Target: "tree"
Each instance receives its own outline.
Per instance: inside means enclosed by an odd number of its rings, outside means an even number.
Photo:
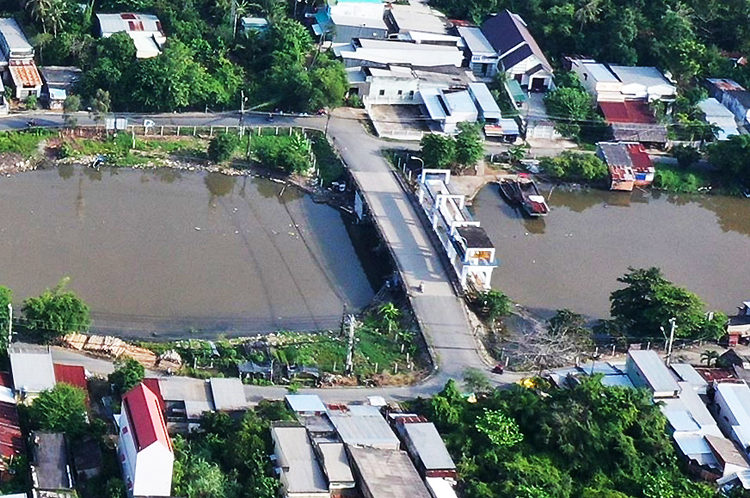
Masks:
[[[377,310],[387,325],[388,331],[388,335],[390,336],[394,324],[396,324],[398,319],[401,315],[401,311],[391,302],[387,302],[380,306],[381,307]]]
[[[706,350],[701,353],[700,362],[703,363],[705,362],[707,367],[715,366],[720,356],[718,352],[714,350]]]
[[[606,164],[600,159],[593,154],[578,153],[566,151],[561,154],[553,158],[545,157],[540,160],[540,169],[553,178],[560,180],[593,183],[600,182],[608,177],[608,169]]]
[[[81,437],[86,428],[86,393],[80,388],[64,383],[58,383],[54,388],[43,391],[33,401],[29,410],[30,419],[34,428],[54,432],[63,432],[71,438]]]
[[[95,122],[96,121],[101,121],[109,113],[111,105],[110,93],[100,88],[96,90],[96,93],[91,103],[91,107]]]
[[[47,290],[39,297],[26,299],[23,304],[22,309],[25,327],[38,334],[41,340],[47,342],[55,338],[73,331],[86,332],[91,324],[89,307],[72,292],[65,289],[70,279],[65,278],[55,287]]]
[[[489,410],[485,408],[483,415],[477,420],[476,425],[477,430],[486,436],[494,446],[506,448],[515,446],[523,440],[523,435],[520,430],[517,423],[510,417],[504,413],[498,410]]]
[[[586,320],[584,316],[567,309],[559,309],[552,318],[548,319],[548,329],[550,333],[558,337],[566,337],[572,342],[580,342],[589,343],[591,332],[586,325]]]
[[[703,311],[704,303],[694,294],[681,287],[676,286],[664,277],[658,268],[653,267],[648,269],[629,269],[628,273],[617,279],[626,286],[611,293],[610,299],[612,316],[631,337],[659,338],[663,335],[662,328],[668,329],[670,318],[676,318],[676,336],[691,338],[707,337],[716,339],[725,333],[723,329],[727,316],[716,312],[709,318]]]
[[[425,167],[429,168],[448,169],[456,162],[456,141],[451,137],[431,133],[424,135],[420,142],[421,150],[420,154],[424,162]]]
[[[489,391],[492,387],[492,385],[488,378],[482,370],[473,367],[469,367],[464,370],[463,377],[464,384],[469,391],[474,392],[484,392]]]
[[[459,133],[457,135],[455,141],[455,161],[461,170],[475,165],[482,157],[484,150],[484,142],[480,125],[476,123],[463,122],[458,124]]]
[[[709,161],[719,172],[728,183],[738,184],[743,187],[750,187],[750,135],[732,135],[729,139],[711,144],[708,148],[708,157]]]
[[[512,301],[505,294],[498,290],[494,289],[489,290],[476,293],[470,299],[471,304],[480,316],[492,324],[497,320],[511,314]]]
[[[11,305],[13,295],[12,290],[4,286],[0,286],[0,352],[4,353],[7,349],[9,345],[8,342],[9,338],[7,333],[10,317],[10,310],[9,306]]]
[[[700,160],[701,156],[700,152],[694,147],[682,145],[677,145],[672,147],[670,151],[673,157],[677,159],[678,165],[681,169],[686,169],[692,166]]]
[[[594,109],[592,97],[583,88],[565,87],[560,87],[544,95],[544,102],[548,115],[553,119],[557,121],[557,127],[560,133],[570,138],[578,138],[581,131],[581,127],[580,122],[588,120],[592,117]]]
[[[53,36],[57,36],[58,30],[62,28],[64,24],[64,18],[67,12],[67,3],[63,0],[25,0],[25,7],[30,13],[33,19],[40,23],[45,33],[51,29]]]
[[[133,358],[127,357],[124,362],[117,363],[115,371],[108,375],[108,382],[113,386],[115,393],[121,396],[132,389],[143,380],[145,373],[145,369],[143,365]]]
[[[221,133],[210,140],[208,148],[208,155],[211,160],[218,162],[224,162],[230,159],[238,147],[240,141],[238,136],[233,133]]]
[[[65,100],[63,104],[63,113],[64,119],[66,126],[71,127],[75,127],[77,123],[75,115],[81,108],[81,101],[79,96],[75,95],[68,95]]]

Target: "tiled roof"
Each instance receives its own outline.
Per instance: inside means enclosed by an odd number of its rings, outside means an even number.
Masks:
[[[130,423],[138,452],[157,442],[162,444],[172,452],[172,449],[165,422],[158,398],[148,387],[141,383],[123,396],[123,410],[126,414]]]
[[[9,67],[13,81],[24,88],[33,88],[40,87],[42,83],[41,77],[34,62],[30,60],[9,60]]]
[[[599,106],[607,122],[612,123],[631,123],[652,124],[657,123],[647,104],[645,101],[626,101],[624,102],[599,102]]]
[[[19,417],[15,405],[4,402],[0,402],[0,455],[7,458],[24,453],[24,439],[19,424]]]
[[[504,54],[520,44],[525,42],[529,49],[529,55],[532,53],[540,60],[543,66],[548,71],[552,71],[551,66],[537,43],[529,31],[524,21],[518,15],[506,10],[489,18],[482,24],[481,29],[487,39],[499,54]],[[520,59],[512,64],[508,61],[503,62],[505,68],[508,69],[523,59]]]

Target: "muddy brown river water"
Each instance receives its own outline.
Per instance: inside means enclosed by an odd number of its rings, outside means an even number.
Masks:
[[[58,169],[32,172],[0,178],[0,282],[13,289],[16,304],[56,284],[63,276],[71,276],[70,286],[91,306],[94,331],[134,337],[175,337],[197,331],[203,336],[216,333],[240,334],[281,329],[305,330],[338,327],[344,308],[364,307],[374,295],[338,211],[330,207],[316,204],[293,188],[257,178],[168,170],[91,169],[65,166]]]
[[[629,267],[659,266],[670,280],[696,293],[712,308],[734,314],[738,305],[750,298],[750,199],[715,196],[671,195],[638,191],[631,193],[553,189],[545,188],[552,211],[545,219],[527,220],[505,204],[494,184],[484,188],[475,199],[472,210],[495,244],[501,265],[493,274],[492,286],[502,290],[513,299],[546,317],[559,308],[567,308],[594,318],[609,317],[609,294],[618,287],[617,278],[625,273]]]

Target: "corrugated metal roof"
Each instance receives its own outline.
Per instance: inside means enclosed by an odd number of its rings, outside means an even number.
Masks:
[[[53,364],[56,380],[58,382],[64,382],[84,390],[86,392],[88,388],[86,376],[84,367],[77,365],[73,365]]]
[[[248,405],[244,392],[244,388],[242,382],[237,378],[211,378],[210,383],[215,409],[219,411],[230,411],[247,409]]]
[[[0,18],[0,35],[2,35],[6,42],[11,53],[28,53],[33,56],[33,47],[28,41],[17,22],[11,18]]]
[[[47,348],[24,348],[22,350],[11,348],[10,355],[11,370],[16,391],[24,391],[28,393],[38,393],[44,390],[53,388],[56,382],[53,364],[51,354]]]
[[[342,441],[348,445],[371,446],[369,447],[399,449],[400,442],[388,424],[379,412],[377,408],[363,405],[351,405],[346,411],[338,410],[329,410],[329,417],[336,428]]]
[[[346,454],[343,443],[322,443],[318,445],[322,456],[322,461],[324,470],[328,478],[329,482],[336,483],[343,483],[354,482],[354,478]]]
[[[361,478],[361,484],[366,490],[371,498],[431,498],[423,482],[406,453],[401,451],[367,448],[351,447],[349,449],[351,456]]]
[[[610,69],[615,76],[625,85],[633,84],[647,87],[664,86],[669,87],[676,91],[676,89],[664,76],[656,67],[632,66],[625,66],[609,65]]]
[[[458,32],[465,42],[467,46],[473,55],[489,55],[487,56],[497,55],[495,50],[480,29],[475,27],[458,27]]]
[[[133,32],[158,34],[163,36],[163,32],[161,24],[157,16],[146,14],[124,13],[118,14],[96,14],[102,33],[105,37],[118,32]]]
[[[635,123],[652,124],[657,123],[646,101],[626,101],[624,102],[599,102],[598,104],[607,122],[612,123]]]
[[[285,400],[293,411],[298,413],[313,412],[326,412],[326,407],[318,395],[298,395],[286,395]]]
[[[666,366],[656,352],[648,350],[632,350],[628,352],[628,356],[636,365],[650,387],[655,393],[672,392],[680,392],[680,387]]]
[[[419,459],[426,470],[455,470],[455,465],[446,448],[444,443],[433,423],[408,423],[403,425],[403,430],[406,436],[412,443]]]
[[[168,450],[173,451],[158,398],[148,387],[141,383],[124,395],[122,405],[130,423],[138,452],[157,442],[165,446]]]
[[[487,119],[498,120],[502,118],[502,114],[498,105],[485,83],[468,83],[469,90],[484,118]]]
[[[328,488],[322,471],[315,457],[312,446],[308,438],[306,429],[302,427],[272,427],[272,432],[280,458],[280,463],[284,476],[285,490],[287,494],[302,494],[306,496],[328,493]]]
[[[689,384],[700,393],[705,393],[708,383],[695,369],[692,365],[681,363],[672,363],[670,366],[675,373],[679,376],[681,380]]]

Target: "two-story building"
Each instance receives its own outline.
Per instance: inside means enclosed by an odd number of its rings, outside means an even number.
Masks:
[[[129,496],[170,496],[174,456],[164,417],[158,396],[145,385],[141,383],[123,396],[121,414],[116,417],[119,429],[118,457],[121,463],[125,482]]]

